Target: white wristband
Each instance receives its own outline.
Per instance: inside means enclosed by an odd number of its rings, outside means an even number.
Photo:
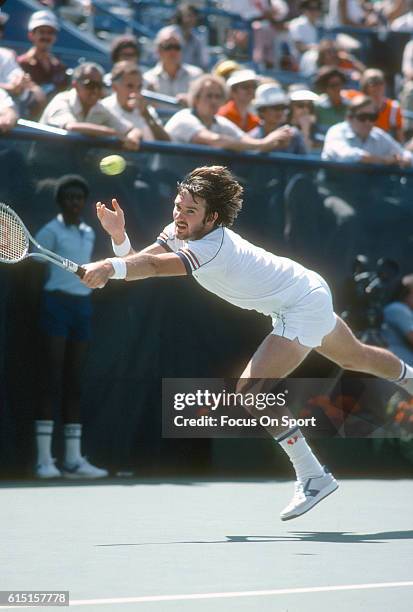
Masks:
[[[111,263],[113,267],[114,271],[110,278],[113,279],[125,279],[127,274],[127,267],[126,263],[123,259],[119,258],[108,258],[107,261]]]
[[[128,236],[125,232],[126,237],[124,241],[120,244],[115,244],[112,238],[112,248],[115,255],[119,257],[123,257],[129,254],[129,253],[131,249],[131,244]]]

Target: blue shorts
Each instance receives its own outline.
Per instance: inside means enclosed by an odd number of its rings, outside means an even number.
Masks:
[[[90,339],[91,332],[92,305],[90,296],[79,296],[57,291],[44,291],[42,301],[39,325],[41,330],[49,336],[57,336],[79,341],[86,341]]]

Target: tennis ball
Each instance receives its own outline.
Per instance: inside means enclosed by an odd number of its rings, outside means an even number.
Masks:
[[[112,155],[105,157],[101,160],[99,165],[101,172],[107,175],[111,176],[121,174],[125,170],[126,166],[126,161],[122,156],[118,155]]]

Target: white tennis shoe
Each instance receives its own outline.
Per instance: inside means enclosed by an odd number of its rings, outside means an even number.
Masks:
[[[108,476],[108,471],[94,466],[88,461],[86,457],[81,457],[79,461],[75,464],[64,464],[62,468],[62,474],[65,478],[74,479],[96,479],[103,478]]]
[[[35,468],[35,477],[41,479],[45,479],[60,478],[62,475],[59,469],[55,465],[55,460],[51,459],[49,462],[37,464]]]
[[[323,499],[335,491],[339,485],[333,476],[324,467],[325,474],[319,477],[309,478],[306,482],[296,481],[293,498],[286,508],[281,512],[280,516],[281,520],[285,521],[293,519],[307,512]]]

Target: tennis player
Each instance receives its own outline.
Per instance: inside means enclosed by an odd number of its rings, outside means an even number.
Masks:
[[[279,257],[248,242],[230,229],[242,206],[243,189],[225,167],[213,166],[196,168],[179,184],[173,210],[173,221],[162,230],[156,242],[138,253],[132,251],[129,239],[124,230],[124,215],[116,200],[112,200],[113,211],[101,203],[97,203],[97,214],[103,227],[111,236],[115,257],[85,265],[86,271],[83,281],[90,288],[102,287],[111,279],[139,280],[152,277],[192,275],[200,285],[238,307],[259,312],[272,318],[273,329],[260,345],[241,375],[239,390],[245,390],[252,379],[275,379],[289,376],[313,349],[343,368],[375,375],[402,385],[409,393],[413,393],[413,368],[385,349],[366,345],[359,341],[340,317],[334,313],[330,288],[320,275],[287,258]],[[288,455],[294,467],[297,480],[292,500],[280,515],[282,520],[292,519],[305,513],[338,487],[336,480],[318,461],[298,428],[270,432]]]

